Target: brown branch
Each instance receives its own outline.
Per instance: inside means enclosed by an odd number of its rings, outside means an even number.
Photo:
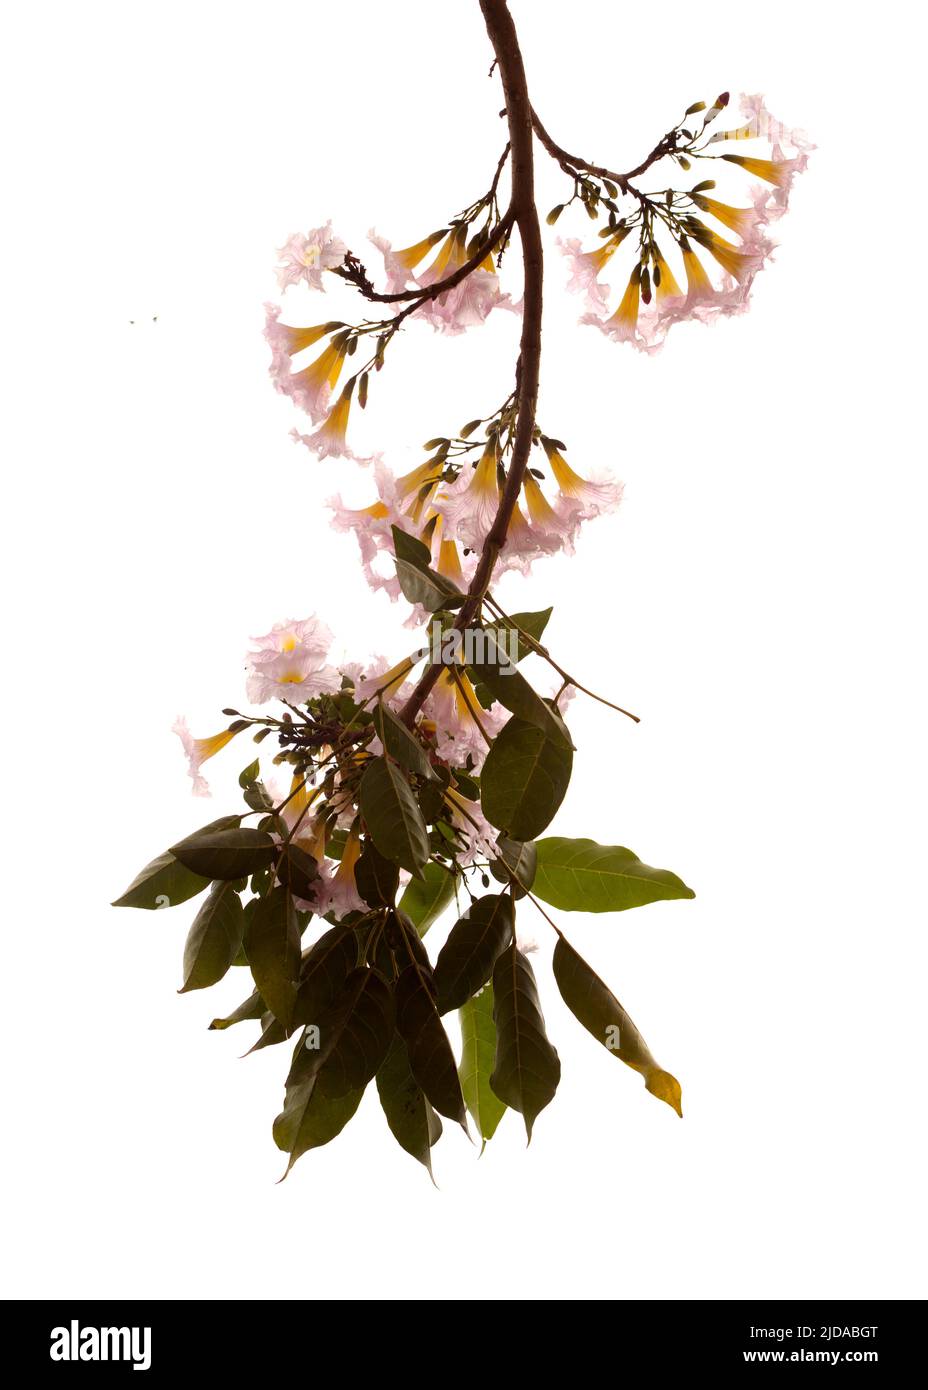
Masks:
[[[534,131],[543,146],[566,173],[575,178],[577,170],[581,170],[597,178],[609,180],[617,185],[624,195],[636,191],[629,188],[629,181],[643,173],[653,164],[675,149],[677,131],[672,131],[665,135],[639,165],[623,174],[601,166],[594,165],[579,157],[570,154],[557,144],[548,133],[533,108],[532,119]]]
[[[455,623],[456,630],[463,631],[479,612],[519,498],[533,440],[541,351],[543,252],[534,188],[533,114],[517,34],[505,0],[480,0],[480,5],[500,71],[506,103],[512,162],[512,196],[509,210],[520,233],[524,263],[523,321],[517,370],[517,424],[506,481],[495,518],[483,546],[478,565]],[[401,717],[410,728],[443,669],[441,662],[429,665],[403,709]]]
[[[490,235],[484,239],[468,260],[449,276],[429,286],[409,290],[387,293],[376,292],[373,287],[360,261],[353,260],[346,266],[337,267],[334,272],[355,285],[367,300],[385,303],[392,303],[412,300],[417,301],[404,311],[404,315],[413,312],[423,304],[454,288],[478,268],[487,257],[510,231],[514,221],[514,213],[511,205]]]

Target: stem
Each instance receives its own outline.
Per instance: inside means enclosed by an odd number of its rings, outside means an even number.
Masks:
[[[379,293],[354,274],[346,274],[341,270],[336,272],[356,284],[366,299],[387,304],[414,300],[392,323],[394,327],[426,303],[455,287],[476,270],[486,258],[505,238],[513,224],[514,218],[511,206],[504,214],[492,232],[483,238],[470,258],[456,270],[443,279],[425,287],[388,293]]]
[[[632,193],[639,196],[635,190],[629,188],[629,180],[645,172],[649,167],[674,149],[676,132],[665,135],[639,165],[624,174],[619,173],[602,166],[596,166],[583,159],[568,153],[554,141],[545,128],[537,114],[532,109],[532,119],[534,131],[542,145],[564,170],[573,177],[578,168],[597,178],[609,180],[617,185],[624,194]]]
[[[524,270],[523,322],[516,376],[518,419],[508,473],[496,517],[484,543],[478,565],[455,623],[456,630],[464,630],[479,610],[507,535],[529,460],[535,422],[541,351],[543,252],[534,188],[533,116],[522,57],[514,24],[505,0],[479,0],[500,72],[506,103],[512,162],[512,197],[509,211],[519,232],[523,252]],[[441,662],[428,666],[402,712],[402,720],[410,727],[442,671]]]

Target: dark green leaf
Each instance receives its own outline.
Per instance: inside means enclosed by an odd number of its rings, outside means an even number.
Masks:
[[[560,1064],[557,1052],[547,1038],[533,971],[527,958],[514,945],[498,958],[493,974],[494,1020],[497,1031],[497,1048],[494,1068],[490,1081],[494,1093],[508,1105],[522,1114],[529,1143],[536,1116],[553,1100],[560,1078]]]
[[[516,896],[521,896],[533,886],[537,865],[537,850],[533,841],[523,842],[500,835],[497,839],[495,848],[499,859],[490,861],[490,871],[497,880],[507,884],[511,883],[509,870],[517,879]]]
[[[562,802],[571,777],[573,755],[571,749],[553,741],[537,726],[517,717],[508,721],[496,738],[488,753],[481,775],[481,806],[489,822],[519,841],[532,840],[548,826]]]
[[[314,881],[317,877],[318,867],[316,860],[302,848],[291,841],[282,847],[280,859],[276,867],[277,877],[289,886],[293,895],[303,900],[311,898],[314,890]]]
[[[495,1063],[497,1037],[493,1014],[494,999],[492,985],[488,984],[458,1011],[462,1036],[462,1053],[459,1074],[464,1099],[484,1143],[492,1138],[507,1107],[495,1094],[490,1085],[490,1076]]]
[[[473,663],[468,669],[489,689],[495,700],[525,721],[538,727],[554,742],[568,748],[573,747],[564,721],[532,687],[500,646],[492,632],[487,632],[483,662]]]
[[[211,986],[224,977],[236,956],[242,943],[245,918],[241,901],[232,884],[215,885],[200,909],[189,931],[185,945],[183,966],[184,980],[180,993]]]
[[[403,595],[412,603],[419,603],[430,612],[459,606],[464,597],[453,583],[430,567],[430,551],[422,542],[393,525],[394,549],[397,575]]]
[[[520,661],[534,650],[521,634],[525,634],[539,643],[554,609],[550,607],[544,610],[511,614],[508,620],[486,625],[486,630],[492,632],[501,639],[510,654],[515,646],[517,650],[516,660]]]
[[[391,990],[379,972],[360,966],[348,975],[340,992],[318,1024],[319,1061],[312,1069],[317,1075],[317,1085],[327,1097],[339,1097],[365,1086],[378,1070],[387,1054],[394,1034],[394,1004]]]
[[[249,997],[226,1017],[213,1019],[209,1026],[210,1030],[222,1030],[244,1021],[255,1021],[261,1018],[266,1011],[266,1005],[257,991],[253,991]]]
[[[424,1165],[432,1177],[431,1148],[441,1136],[442,1130],[441,1120],[417,1083],[411,1071],[406,1044],[399,1034],[395,1033],[390,1049],[376,1076],[376,1083],[380,1101],[390,1129],[397,1141],[404,1150]]]
[[[213,879],[232,880],[262,869],[270,864],[276,853],[275,843],[267,832],[254,828],[242,827],[215,831],[199,832],[171,847],[171,853],[192,871]]]
[[[165,851],[141,870],[124,894],[114,902],[113,906],[142,908],[151,910],[177,905],[203,891],[214,878],[195,873],[181,863],[171,851]],[[195,832],[194,836],[230,828],[240,823],[241,816],[229,816],[220,818]]]
[[[374,758],[368,763],[361,781],[360,808],[371,837],[382,854],[418,877],[430,856],[427,830],[418,805],[407,780],[397,765],[382,758]]]
[[[212,879],[194,873],[178,861],[170,851],[165,851],[141,870],[121,897],[114,901],[113,906],[152,909],[164,908],[177,905],[205,890],[211,884]]]
[[[288,1032],[291,1028],[300,968],[300,934],[292,897],[286,886],[279,885],[259,901],[247,923],[245,941],[245,947],[255,984],[270,1010]]]
[[[616,846],[602,846],[591,840],[552,837],[537,842],[538,866],[533,890],[539,898],[557,908],[568,911],[602,912],[626,910],[659,900],[692,898],[696,895],[674,873],[644,864],[628,849]]]
[[[400,910],[408,915],[421,938],[440,917],[454,897],[454,874],[444,867],[435,863],[428,863],[422,870],[422,879],[414,878],[406,886],[406,891],[400,899]]]
[[[358,966],[358,939],[353,927],[339,923],[323,934],[304,956],[301,965],[299,986],[293,1016],[294,1024],[317,1024],[343,986],[348,974]]]
[[[261,1023],[262,1031],[260,1037],[244,1055],[250,1055],[269,1046],[276,1045],[286,1040],[289,1034],[280,1022],[269,1010],[261,1016]]]
[[[355,866],[355,881],[358,892],[365,903],[372,907],[390,906],[394,903],[399,881],[399,866],[392,861],[385,858],[376,847],[372,840],[368,839]]]
[[[429,780],[435,779],[436,775],[430,763],[427,752],[413,734],[388,706],[379,701],[373,712],[374,725],[387,753],[409,771]]]
[[[498,957],[511,941],[514,922],[512,901],[508,894],[491,894],[476,900],[453,927],[435,965],[434,975],[439,1012],[443,1014],[454,1008],[459,1008],[489,980]]]
[[[466,1114],[453,1053],[436,1008],[434,983],[430,975],[414,960],[401,973],[395,987],[396,1003],[396,1028],[406,1043],[412,1073],[428,1099],[441,1114],[460,1123],[466,1128]]]
[[[601,979],[564,938],[558,939],[553,958],[553,971],[561,994],[566,1004],[591,1035],[620,1060],[643,1075],[647,1091],[669,1104],[682,1118],[681,1089],[677,1079],[658,1066],[637,1028],[618,1000]]]
[[[342,1131],[356,1112],[363,1095],[363,1088],[336,1098],[326,1096],[316,1085],[316,1078],[287,1088],[283,1110],[274,1122],[273,1133],[276,1145],[290,1155],[286,1173],[303,1153],[328,1143]]]
[[[429,547],[418,538],[405,531],[399,527],[393,524],[392,529],[394,554],[396,559],[405,561],[424,573],[428,571],[431,566],[431,552]]]

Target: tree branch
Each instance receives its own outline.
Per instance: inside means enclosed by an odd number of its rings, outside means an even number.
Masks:
[[[677,132],[673,131],[664,136],[640,164],[624,174],[616,172],[602,166],[596,166],[581,158],[570,154],[557,144],[548,133],[534,109],[532,113],[533,129],[542,145],[567,173],[573,177],[578,169],[600,179],[607,179],[616,184],[624,195],[634,191],[629,188],[629,181],[643,173],[653,164],[674,150]]]
[[[478,564],[454,627],[463,631],[479,612],[519,498],[533,440],[540,367],[543,285],[543,249],[534,189],[533,113],[517,33],[505,0],[479,0],[487,30],[498,63],[505,97],[512,159],[512,196],[509,210],[519,231],[524,261],[523,321],[517,370],[517,424],[506,481],[495,518],[483,546]],[[429,665],[403,709],[401,717],[410,728],[443,669],[441,662]]]
[[[455,271],[444,279],[426,287],[387,293],[376,292],[361,264],[353,258],[350,265],[337,267],[335,273],[355,285],[367,300],[385,303],[393,303],[412,300],[417,301],[405,312],[410,313],[424,304],[453,288],[475,271],[511,230],[514,220],[513,210],[511,205],[493,231],[479,246],[469,259]]]

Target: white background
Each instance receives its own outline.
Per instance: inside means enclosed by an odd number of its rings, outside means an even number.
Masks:
[[[502,145],[501,98],[476,0],[247,5],[167,2],[20,6],[5,46],[4,366],[8,505],[4,536],[7,678],[3,1182],[6,1291],[14,1296],[541,1298],[924,1297],[924,481],[920,157],[911,159],[919,78],[910,7],[786,3],[729,10],[514,1],[534,103],[561,144],[616,167],[633,165],[688,103],[726,89],[766,92],[774,113],[818,142],[748,316],[707,328],[685,325],[651,361],[575,325],[579,309],[550,233],[541,418],[581,473],[609,466],[627,483],[621,513],[589,526],[573,563],[550,562],[502,591],[518,607],[557,606],[548,635],[566,665],[643,716],[639,727],[578,698],[571,719],[581,756],[556,830],[623,844],[690,881],[697,900],[563,922],[684,1086],[683,1123],[578,1028],[551,988],[549,929],[525,918],[564,1079],[529,1148],[512,1114],[482,1159],[450,1125],[435,1155],[439,1192],[387,1134],[373,1090],[338,1143],[302,1159],[284,1185],[270,1130],[288,1061],[272,1049],[240,1062],[252,1028],[208,1034],[206,1023],[245,994],[239,971],[208,995],[177,996],[183,938],[196,904],[153,915],[108,908],[142,863],[188,830],[231,808],[247,747],[209,765],[215,800],[193,803],[171,722],[183,710],[199,735],[220,728],[219,708],[240,702],[247,635],[317,610],[353,657],[404,652],[401,612],[364,586],[352,538],[332,534],[322,503],[336,488],[365,501],[370,484],[343,460],[320,464],[287,439],[299,416],[268,384],[261,301],[274,296],[273,251],[291,233],[328,219],[359,253],[372,223],[403,246],[484,191]],[[519,321],[502,314],[453,342],[415,325],[397,342],[354,438],[402,471],[420,458],[420,442],[488,411],[508,393]],[[541,208],[563,199],[563,175],[540,159]],[[588,236],[582,215],[557,231]]]

